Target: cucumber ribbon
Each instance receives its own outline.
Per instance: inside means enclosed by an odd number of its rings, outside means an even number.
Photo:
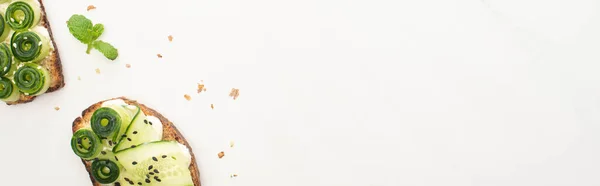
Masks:
[[[1,44],[0,45],[0,76],[5,76],[5,75],[9,76],[13,75],[8,72],[15,70],[15,65],[12,59],[12,56],[7,44],[3,43]]]
[[[120,174],[120,169],[118,165],[114,162],[110,160],[95,160],[92,164],[91,169],[91,173],[95,180],[99,182],[99,183],[106,184],[112,183],[118,179]]]
[[[34,63],[25,63],[16,70],[14,77],[14,81],[16,85],[19,89],[22,92],[26,95],[39,95],[47,91],[49,87],[50,82],[51,82],[49,73],[46,69],[39,65]]]
[[[0,77],[0,100],[7,101],[15,101],[19,99],[19,95],[17,87],[12,82],[10,79],[4,77]]]
[[[39,22],[41,15],[40,7],[36,5],[33,6],[29,3],[34,3],[30,0],[28,2],[22,1],[16,1],[10,4],[6,9],[5,20],[9,26],[13,29],[17,31],[23,31],[28,29],[35,25]]]
[[[28,31],[23,32],[15,32],[11,38],[11,48],[13,56],[18,60],[24,62],[35,62],[39,61],[44,58],[49,54],[49,40],[45,37],[41,36],[34,32]]]
[[[99,138],[89,129],[81,129],[76,131],[71,140],[71,147],[75,154],[83,159],[92,159],[98,156],[101,151],[102,146]]]
[[[98,109],[94,112],[90,121],[90,124],[93,130],[98,136],[111,139],[115,142],[118,142],[119,140],[125,132],[127,128],[130,124],[132,120],[131,113],[125,106],[117,105],[111,105],[106,107],[102,107]]]

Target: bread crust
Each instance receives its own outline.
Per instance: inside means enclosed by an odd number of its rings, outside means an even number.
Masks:
[[[42,26],[48,30],[49,36],[54,49],[50,52],[48,57],[39,64],[47,69],[51,77],[51,82],[49,87],[46,93],[57,91],[65,85],[61,62],[57,46],[55,41],[53,37],[53,33],[50,26],[45,9],[43,2],[43,0],[37,0],[40,4],[41,16],[40,21]],[[21,93],[19,100],[12,102],[6,102],[7,105],[13,105],[26,103],[31,102],[37,97],[35,96],[28,96]]]
[[[125,97],[118,97],[98,102],[83,110],[81,116],[76,118],[73,122],[72,127],[72,132],[74,133],[78,130],[82,128],[89,127],[90,120],[94,111],[101,107],[102,103],[112,100],[119,99],[130,105],[135,105],[139,107],[143,113],[149,116],[153,116],[158,118],[161,122],[163,126],[163,135],[162,140],[167,140],[176,141],[184,145],[188,148],[191,155],[191,163],[189,167],[194,185],[195,186],[201,186],[200,181],[200,176],[196,161],[195,156],[191,147],[187,141],[171,121],[155,110],[150,108],[143,104],[137,102],[137,101],[129,99]],[[101,184],[95,181],[91,174],[91,161],[87,161],[82,159],[82,162],[86,168],[93,186],[101,186]]]

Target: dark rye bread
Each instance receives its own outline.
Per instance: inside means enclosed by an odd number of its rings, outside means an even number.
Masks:
[[[49,21],[48,22],[47,16],[44,5],[43,6],[42,0],[38,0],[40,4],[41,14],[42,14],[40,20],[41,25],[47,29],[49,33],[50,39],[54,49],[50,51],[49,56],[40,63],[40,64],[47,69],[51,77],[51,81],[50,86],[46,92],[47,93],[56,91],[61,88],[65,86],[61,62],[57,47],[53,36]],[[14,102],[6,102],[7,105],[13,105],[31,102],[35,99],[36,96],[27,96],[21,93],[20,99]]]
[[[160,120],[163,125],[163,136],[162,140],[173,140],[178,142],[184,145],[189,149],[191,156],[191,163],[189,167],[192,177],[195,186],[201,186],[199,178],[199,172],[193,151],[190,145],[174,125],[166,118],[158,112],[144,105],[133,100],[128,99],[124,97],[118,97],[98,102],[92,105],[83,111],[81,116],[75,119],[72,125],[72,132],[74,133],[78,130],[82,128],[89,127],[90,120],[94,111],[101,107],[102,103],[106,101],[118,99],[122,99],[126,103],[130,105],[135,105],[140,107],[141,111],[147,115],[156,117]],[[95,181],[90,173],[91,169],[91,161],[86,161],[82,159],[82,162],[84,165],[94,186],[101,186],[101,184]]]

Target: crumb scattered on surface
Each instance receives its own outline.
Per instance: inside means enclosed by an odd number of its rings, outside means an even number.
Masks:
[[[100,69],[98,68],[95,69],[96,74],[100,74]]]
[[[223,151],[222,151],[218,153],[218,156],[220,159],[224,157],[224,155],[225,155]]]
[[[79,76],[76,78],[79,80],[81,80],[81,77]]]
[[[239,89],[233,88],[232,89],[229,95],[231,98],[232,96],[234,100],[237,99],[238,95],[239,97]]]
[[[124,65],[127,67],[125,68],[130,68],[132,66],[129,64]]]
[[[234,147],[234,141],[230,141],[229,145],[231,148]]]
[[[204,86],[204,84],[202,84],[198,83],[197,86],[197,92],[198,94],[201,93],[201,92],[206,90]]]
[[[164,57],[160,54],[157,54],[158,59],[159,58],[160,58]]]
[[[239,176],[236,174],[231,174],[230,177],[233,178]]]
[[[54,107],[54,108],[56,111],[60,110],[60,107],[56,106],[58,107]]]
[[[211,109],[214,109],[214,104],[212,104],[210,105]]]
[[[173,36],[171,35],[170,36],[169,34],[168,39],[170,42],[173,40]]]
[[[89,11],[97,8],[93,5],[89,5],[87,8],[87,11]]]
[[[184,98],[189,101],[191,100],[191,96],[187,94],[184,94]]]

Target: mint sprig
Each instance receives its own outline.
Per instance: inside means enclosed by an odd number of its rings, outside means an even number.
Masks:
[[[92,48],[94,48],[103,54],[107,58],[111,60],[115,60],[118,56],[118,50],[110,44],[101,40],[97,40],[102,34],[104,30],[103,24],[93,24],[91,20],[82,15],[75,14],[67,21],[67,25],[71,34],[77,39],[81,42],[87,45],[86,53],[89,54]]]

